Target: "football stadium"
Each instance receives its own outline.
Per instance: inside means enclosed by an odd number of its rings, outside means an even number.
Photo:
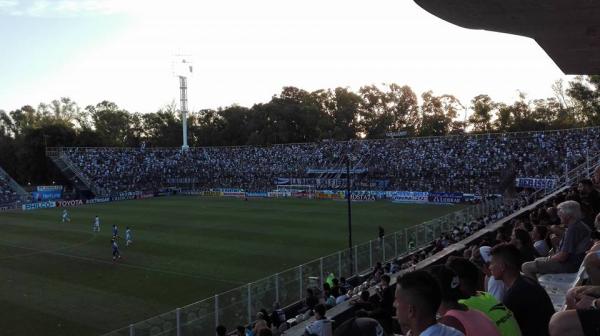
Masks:
[[[425,91],[419,97],[409,85],[383,84],[309,91],[286,85],[267,102],[245,107],[189,108],[197,65],[190,55],[173,55],[171,69],[179,100],[155,112],[131,112],[108,100],[82,108],[68,97],[0,112],[0,335],[217,336],[339,336],[448,335],[453,336],[600,335],[600,71],[598,33],[599,4],[583,1],[463,1],[413,0],[411,9],[463,31],[484,30],[528,37],[561,74],[571,75],[552,84],[553,98],[530,99],[521,91],[513,104],[494,100],[482,93],[463,101],[456,96]],[[23,5],[20,1],[0,1],[0,17],[35,22],[41,18],[67,20],[117,16],[131,11],[102,2]],[[152,22],[165,13],[151,14]]]

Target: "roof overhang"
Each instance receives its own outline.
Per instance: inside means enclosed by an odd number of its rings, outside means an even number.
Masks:
[[[421,7],[437,17],[462,27],[472,29],[479,29],[526,36],[534,39],[545,51],[565,74],[600,74],[600,0],[413,0]]]

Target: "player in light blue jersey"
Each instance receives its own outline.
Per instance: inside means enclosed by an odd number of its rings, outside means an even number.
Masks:
[[[132,242],[132,236],[131,229],[128,227],[126,227],[125,235],[126,241],[126,246],[129,246]]]
[[[94,220],[93,227],[93,232],[97,233],[100,232],[100,220],[98,216],[96,215]]]
[[[63,223],[70,222],[70,216],[67,210],[68,209],[64,209],[62,215],[62,221]]]

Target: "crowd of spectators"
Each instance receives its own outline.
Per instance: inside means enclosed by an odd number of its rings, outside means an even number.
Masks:
[[[70,148],[65,150],[67,157],[92,181],[100,188],[110,192],[152,190],[175,185],[184,180],[198,188],[239,188],[249,191],[272,191],[277,178],[323,178],[324,174],[310,173],[307,169],[345,169],[345,157],[350,157],[354,168],[367,170],[363,174],[354,178],[361,181],[384,181],[379,186],[388,190],[455,192],[487,194],[499,192],[503,185],[512,183],[515,177],[556,178],[567,170],[586,161],[587,157],[600,151],[600,127],[557,131],[394,139],[341,142],[325,141],[317,143],[274,145],[266,147],[214,147],[192,148],[183,153],[180,149],[134,148],[117,149],[103,148]]]
[[[19,200],[19,196],[13,189],[10,185],[8,179],[4,175],[0,174],[0,206],[5,205],[7,205],[15,202]]]

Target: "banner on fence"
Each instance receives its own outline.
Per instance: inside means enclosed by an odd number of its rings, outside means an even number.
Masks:
[[[426,192],[404,191],[389,191],[385,193],[385,197],[392,200],[393,202],[400,203],[425,203],[429,201],[428,197],[430,193]]]
[[[343,191],[322,190],[321,190],[315,192],[315,198],[320,199],[328,199],[341,200],[346,198],[346,193]]]
[[[242,191],[224,191],[226,192],[222,192],[222,196],[227,197],[243,198],[246,197],[246,193]]]
[[[357,193],[353,192],[351,195],[351,200],[354,201],[375,201],[376,199],[376,195],[368,192],[362,192]]]
[[[110,197],[110,200],[113,201],[133,200],[134,199],[138,196],[136,195],[126,195],[122,196],[114,196]]]
[[[22,210],[27,211],[36,209],[51,208],[55,208],[56,206],[56,202],[54,201],[47,201],[43,202],[39,202],[24,204],[22,206]]]
[[[455,203],[459,203],[463,202],[464,198],[462,193],[458,193],[438,192],[432,192],[430,193],[429,194],[429,202],[434,203],[442,203],[446,204]]]
[[[271,198],[287,197],[291,197],[291,192],[287,191],[273,191],[267,193],[267,196]]]
[[[215,189],[210,189],[214,191],[219,191],[225,193],[235,193],[244,192],[243,189],[231,188],[219,188]]]
[[[84,201],[80,199],[76,199],[78,200],[64,200],[56,201],[56,206],[59,207],[72,207],[79,206],[84,204]]]
[[[253,197],[264,198],[269,197],[268,193],[266,192],[246,192],[246,197]]]
[[[202,191],[194,190],[183,190],[185,191],[181,191],[177,194],[192,196],[204,195]]]
[[[110,198],[108,197],[102,197],[100,198],[95,198],[86,200],[85,203],[88,204],[103,203],[110,202]]]
[[[60,199],[62,196],[63,186],[58,186],[54,185],[52,186],[37,186],[35,191],[31,192],[32,200],[39,202]]]
[[[204,196],[219,197],[223,196],[223,192],[219,191],[215,191],[209,190],[211,191],[204,191],[201,193],[203,197]]]
[[[553,188],[556,184],[556,179],[551,179],[529,178],[516,178],[516,187],[524,188],[545,189],[549,189]]]
[[[63,186],[61,185],[54,185],[50,186],[38,186],[37,185],[36,190],[41,192],[48,191],[61,191],[63,190]]]

